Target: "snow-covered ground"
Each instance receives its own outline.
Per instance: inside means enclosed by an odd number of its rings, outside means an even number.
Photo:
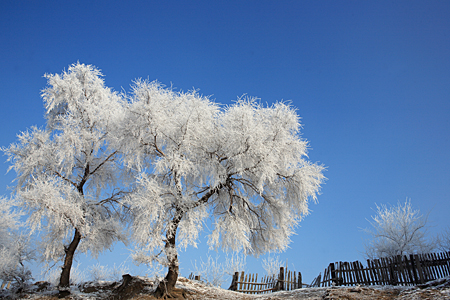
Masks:
[[[233,299],[244,300],[260,299],[258,300],[281,299],[359,299],[450,299],[450,277],[436,280],[423,285],[412,287],[395,286],[349,287],[305,288],[292,291],[279,292],[260,295],[248,295],[213,287],[208,287],[202,283],[184,278],[179,278],[176,294],[177,299],[196,299],[207,300],[218,299],[229,300]],[[135,300],[154,299],[151,295],[156,285],[152,280],[144,277],[132,277],[130,283],[126,286],[119,282],[105,282],[107,281],[85,283],[81,285],[72,287],[71,294],[65,299],[94,300],[101,300],[128,299]],[[29,291],[20,295],[13,295],[4,290],[0,294],[0,299],[19,299],[52,300],[57,299],[57,290],[43,282],[35,284]]]

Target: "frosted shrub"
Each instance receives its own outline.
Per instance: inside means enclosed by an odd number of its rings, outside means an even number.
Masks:
[[[112,281],[119,281],[122,279],[122,275],[127,274],[129,271],[128,267],[123,263],[117,266],[115,263],[112,268],[108,270],[109,274],[108,279]]]
[[[278,275],[280,271],[280,267],[284,266],[282,265],[284,264],[280,261],[279,256],[274,257],[270,256],[266,259],[263,259],[262,261],[262,265],[268,276],[271,276]]]
[[[98,263],[97,264],[89,267],[87,271],[88,271],[89,277],[92,281],[101,281],[109,279],[110,275],[110,273],[107,267],[103,266]]]
[[[234,275],[235,272],[244,271],[245,265],[245,257],[237,255],[232,255],[230,259],[228,255],[224,262],[219,262],[219,255],[214,260],[211,256],[207,256],[206,262],[201,259],[200,265],[197,265],[197,261],[194,262],[193,269],[194,267],[193,273],[196,275],[200,275],[200,279],[208,285],[212,286],[219,287],[227,281],[230,280],[230,275]]]
[[[195,275],[199,275],[201,280],[207,284],[211,286],[220,287],[225,281],[225,273],[223,269],[223,265],[218,262],[218,257],[215,259],[208,255],[206,263],[202,259],[199,266],[197,266],[197,262],[195,260],[194,267],[194,271]]]

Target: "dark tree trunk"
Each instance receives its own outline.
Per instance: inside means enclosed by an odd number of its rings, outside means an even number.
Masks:
[[[176,235],[179,224],[182,219],[184,212],[180,207],[177,207],[174,217],[173,217],[171,226],[167,227],[172,229],[166,233],[166,240],[165,249],[166,253],[175,253],[175,255],[168,257],[169,261],[168,272],[166,276],[163,281],[159,283],[154,295],[158,298],[169,298],[173,297],[173,293],[175,289],[175,285],[177,281],[179,272],[179,265],[178,258],[176,252]],[[190,208],[192,209],[207,202],[210,197],[218,191],[218,189],[213,189],[215,190],[210,190],[193,206]]]
[[[166,233],[166,242],[165,249],[166,253],[175,253],[175,255],[167,255],[169,260],[168,272],[163,281],[160,282],[155,292],[155,296],[158,298],[163,298],[172,297],[172,292],[174,291],[175,285],[177,281],[179,272],[179,265],[178,258],[176,252],[176,234],[178,226],[182,218],[183,212],[178,208],[177,211],[172,221],[173,226],[171,231]]]
[[[178,261],[177,257],[175,255],[175,258],[170,261],[169,266],[168,272],[163,281],[160,282],[155,292],[155,296],[158,298],[162,298],[171,297],[175,287],[176,282],[177,282],[179,270]]]
[[[74,237],[72,241],[69,246],[65,249],[65,253],[64,264],[62,268],[62,271],[60,279],[59,288],[61,292],[67,292],[68,289],[70,285],[70,273],[73,261],[75,251],[81,239],[81,235],[77,229],[75,229],[75,232]]]

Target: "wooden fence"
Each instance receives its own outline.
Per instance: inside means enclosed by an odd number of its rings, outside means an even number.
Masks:
[[[261,278],[260,282],[258,282],[258,274],[247,274],[236,272],[233,277],[229,290],[250,294],[262,294],[274,292],[274,291],[287,290],[287,291],[297,289],[302,287],[302,277],[300,272],[295,272],[289,271],[283,267],[281,267],[278,276],[265,276]]]
[[[325,270],[321,281],[321,274],[313,281],[312,286],[349,285],[412,285],[421,284],[431,280],[445,277],[450,275],[450,252],[444,252],[442,253],[433,253],[417,255],[401,256],[399,255],[395,257],[367,260],[367,267],[358,261],[352,262],[341,262],[331,263]]]
[[[3,281],[1,285],[0,291],[1,290],[5,289],[3,288],[7,289],[10,289],[11,285],[11,282],[7,281],[9,282]]]

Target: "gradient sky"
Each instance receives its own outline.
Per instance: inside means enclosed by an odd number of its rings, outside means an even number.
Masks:
[[[118,91],[128,91],[132,80],[141,77],[171,85],[180,90],[199,89],[201,94],[208,95],[217,102],[228,104],[244,94],[257,97],[270,104],[277,100],[291,101],[302,118],[304,138],[310,142],[310,160],[328,166],[325,175],[328,179],[322,189],[318,204],[311,204],[311,214],[302,221],[288,251],[279,255],[283,261],[288,260],[289,268],[302,272],[304,281],[308,283],[331,262],[361,260],[365,235],[360,229],[370,226],[367,220],[374,212],[375,204],[393,204],[410,197],[414,207],[429,215],[430,234],[437,234],[450,225],[450,1],[130,1],[2,1],[0,5],[0,125],[0,146],[7,146],[16,140],[16,134],[34,125],[44,126],[44,111],[40,91],[46,86],[45,73],[59,73],[77,61],[99,67],[105,76],[106,85]],[[203,238],[200,247],[180,253],[182,275],[187,276],[192,268],[191,261],[217,255],[209,251]],[[98,258],[101,264],[120,264],[127,258],[128,252],[123,245],[117,245],[114,250]],[[9,164],[0,164],[0,190],[7,196],[15,172],[6,173]],[[248,258],[247,271],[262,273],[261,260]],[[79,257],[82,267],[98,262]]]

